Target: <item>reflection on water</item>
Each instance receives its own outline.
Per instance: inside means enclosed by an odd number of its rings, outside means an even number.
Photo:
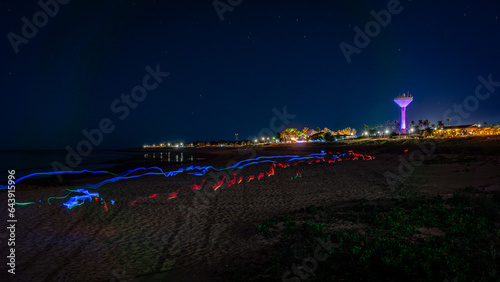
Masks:
[[[147,161],[161,161],[171,163],[179,163],[192,162],[196,160],[203,160],[206,158],[196,158],[195,159],[193,155],[186,156],[186,159],[183,152],[179,153],[173,153],[171,156],[171,152],[160,152],[156,153],[145,153],[144,156],[144,160]]]

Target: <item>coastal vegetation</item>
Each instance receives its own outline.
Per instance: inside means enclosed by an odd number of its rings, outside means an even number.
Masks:
[[[277,243],[265,253],[270,257],[269,261],[252,276],[248,281],[264,281],[276,279],[287,281],[297,281],[293,277],[309,281],[330,281],[334,280],[351,281],[381,280],[390,281],[498,281],[499,273],[498,265],[500,248],[500,225],[497,211],[500,207],[500,193],[496,191],[485,192],[469,185],[447,197],[406,197],[370,202],[365,199],[353,200],[350,205],[339,207],[311,206],[286,215],[280,216],[255,226],[256,233]],[[233,277],[245,276],[244,270],[232,272]]]
[[[142,148],[185,147],[210,147],[241,146],[261,145],[265,144],[278,143],[308,142],[313,141],[339,141],[347,139],[375,137],[380,138],[388,138],[395,137],[400,135],[400,123],[396,120],[392,121],[388,120],[385,124],[377,124],[370,126],[363,123],[363,130],[359,135],[356,129],[349,127],[338,130],[331,130],[326,127],[322,129],[318,127],[316,129],[312,129],[305,127],[301,129],[295,128],[287,128],[278,133],[274,136],[258,136],[251,140],[227,140],[221,139],[217,141],[198,140],[190,143],[185,143],[181,141],[168,142],[166,141],[150,145],[143,145]],[[481,124],[477,124],[453,126],[445,125],[442,120],[435,123],[427,119],[416,122],[412,120],[407,125],[407,134],[403,136],[415,138],[435,137],[439,138],[444,137],[483,136],[500,134],[500,124],[488,124],[486,121]],[[449,124],[449,118],[445,121]]]

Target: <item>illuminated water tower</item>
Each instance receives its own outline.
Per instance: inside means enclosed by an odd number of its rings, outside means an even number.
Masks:
[[[405,116],[406,108],[413,100],[413,98],[409,92],[408,95],[404,94],[401,96],[396,97],[394,100],[401,108],[401,120],[400,124],[401,128],[401,132],[402,134],[406,134],[406,123]]]

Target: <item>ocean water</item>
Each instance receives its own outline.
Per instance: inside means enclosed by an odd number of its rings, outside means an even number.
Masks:
[[[115,166],[114,160],[125,160],[139,157],[148,163],[155,162],[162,163],[162,165],[169,165],[190,164],[205,158],[197,158],[191,154],[185,154],[179,151],[165,152],[148,152],[150,153],[139,152],[93,151],[88,157],[82,157],[82,163],[76,167],[71,167],[66,164],[67,151],[63,150],[60,151],[53,150],[49,151],[0,151],[0,183],[6,183],[9,170],[15,170],[16,179],[33,173],[46,172],[54,172],[53,162],[58,162],[63,166],[68,166],[72,171],[83,170],[100,170],[109,168]],[[58,170],[63,170],[61,166]],[[38,178],[44,176],[34,176]],[[140,167],[140,161],[137,165]]]
[[[8,170],[16,170],[16,178],[18,178],[36,172],[50,172],[54,171],[52,164],[54,162],[58,162],[65,166],[71,167],[66,164],[66,159],[67,151],[63,150],[59,151],[52,150],[48,151],[37,151],[31,150],[29,151],[0,151],[0,183],[6,181],[8,173]],[[82,161],[80,165],[71,169],[76,170],[84,170],[82,169],[96,170],[108,168],[114,166],[113,162],[104,164],[101,162],[107,162],[127,158],[131,158],[133,153],[110,151],[93,151],[88,157],[82,157]]]

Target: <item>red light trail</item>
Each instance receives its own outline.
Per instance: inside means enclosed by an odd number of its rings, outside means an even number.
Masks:
[[[348,154],[341,155],[340,153],[336,156],[329,152],[334,158],[327,160],[325,158],[305,159],[301,159],[290,164],[290,162],[282,163],[272,163],[268,171],[258,173],[257,176],[252,174],[246,178],[246,183],[256,179],[260,180],[266,177],[275,176],[275,167],[284,168],[288,168],[291,166],[295,166],[306,161],[307,164],[316,164],[322,162],[329,163],[333,163],[341,161],[354,160],[372,160],[376,158],[372,156],[364,154],[358,154],[348,150]],[[225,184],[229,187],[243,182],[244,177],[235,175],[234,173],[233,178],[229,179],[225,176],[209,187],[215,192]],[[200,184],[193,184],[187,187],[192,190],[200,190],[208,180],[204,178]],[[165,198],[157,195],[159,194],[154,194],[148,197],[141,197],[129,203],[132,205],[138,202],[157,197]],[[186,189],[186,187],[181,187],[176,191],[168,193],[166,197],[168,199],[172,199],[177,198],[178,194],[181,190]],[[298,169],[295,176],[291,177],[291,180],[298,178],[302,176]],[[344,157],[345,158],[339,157],[339,155]]]

